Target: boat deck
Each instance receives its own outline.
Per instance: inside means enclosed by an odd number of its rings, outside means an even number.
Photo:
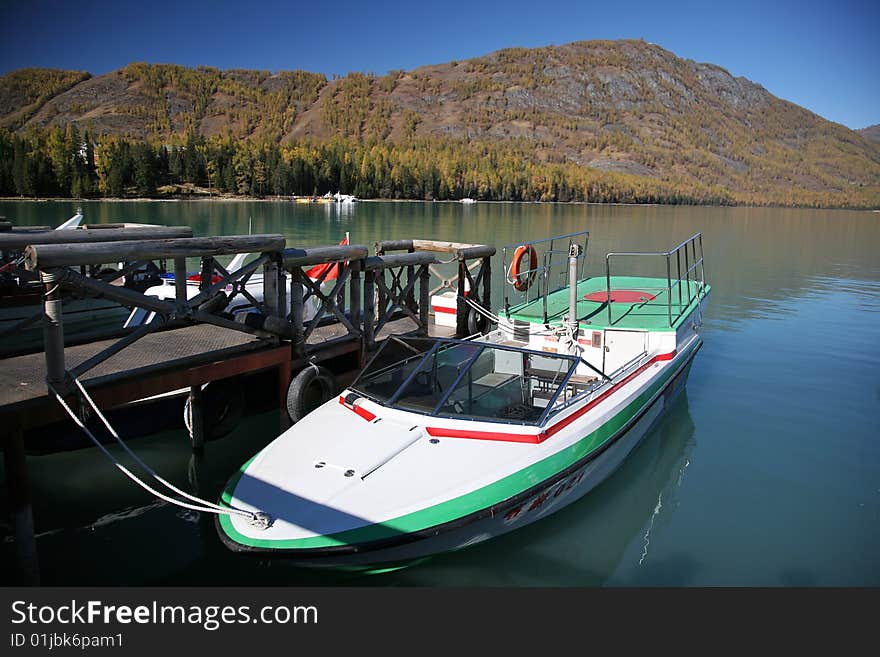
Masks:
[[[669,305],[667,278],[613,276],[611,280],[612,296],[610,322],[608,313],[607,292],[607,279],[603,277],[590,278],[579,282],[577,288],[578,301],[577,306],[578,321],[596,328],[608,328],[657,331],[674,330],[690,312],[689,306],[696,306],[697,298],[688,305],[688,298],[697,296],[700,283],[683,281],[680,286],[677,282],[673,284],[671,301],[672,327],[669,323]],[[549,324],[560,324],[568,312],[569,296],[568,288],[563,288],[549,294],[547,298],[547,315]],[[536,323],[543,323],[543,298],[538,299],[510,308],[510,319]],[[710,287],[706,285],[703,292],[708,294]]]

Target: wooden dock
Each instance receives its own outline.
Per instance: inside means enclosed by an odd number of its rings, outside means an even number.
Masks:
[[[490,259],[495,247],[419,240],[395,240],[375,243],[372,256],[366,246],[289,247],[281,234],[192,238],[190,230],[152,228],[143,234],[132,228],[110,228],[99,231],[68,231],[70,239],[60,241],[58,233],[9,231],[0,237],[0,255],[27,279],[41,281],[43,292],[44,351],[0,359],[0,420],[4,427],[5,470],[22,582],[38,583],[38,565],[28,482],[25,434],[68,417],[50,392],[52,388],[80,409],[83,405],[73,379],[79,381],[101,410],[117,409],[154,397],[187,390],[192,411],[191,436],[193,449],[202,450],[212,419],[201,394],[204,385],[276,370],[280,428],[286,428],[291,421],[286,402],[292,383],[313,364],[334,375],[337,389],[350,380],[389,335],[464,337],[473,331],[473,310],[462,301],[464,296],[489,309]],[[63,313],[66,289],[81,296],[99,296],[156,313],[158,320],[124,333],[79,344],[64,336]],[[127,263],[116,278],[151,260],[165,266],[165,259],[174,263],[175,299],[163,300],[120,286],[113,278],[89,276],[102,263]],[[459,293],[456,327],[439,326],[432,321],[429,296],[443,286]],[[216,256],[255,252],[256,260],[229,272],[216,261]],[[234,319],[222,312],[237,294],[251,298],[253,310]],[[199,257],[201,279],[194,297],[187,288],[186,258]],[[457,274],[431,290],[431,276],[438,278],[439,255],[457,267]],[[261,269],[263,300],[254,299],[244,286]],[[317,314],[305,321],[306,302],[318,306]]]

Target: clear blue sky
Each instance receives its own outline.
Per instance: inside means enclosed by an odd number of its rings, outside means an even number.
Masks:
[[[686,58],[714,63],[763,85],[772,93],[855,129],[880,121],[880,1],[749,0],[686,2],[647,0],[590,2],[585,0],[405,1],[268,2],[161,0],[107,2],[24,0],[0,0],[0,72],[31,66],[77,69],[99,75],[134,61],[276,70],[300,68],[329,75],[357,71],[377,73],[481,55],[508,46],[534,47],[590,39],[644,38]]]

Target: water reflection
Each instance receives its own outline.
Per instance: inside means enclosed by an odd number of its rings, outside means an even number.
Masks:
[[[880,344],[876,325],[880,308],[880,227],[876,214],[864,212],[732,208],[650,207],[520,204],[355,203],[348,212],[329,211],[319,204],[182,202],[178,203],[83,203],[87,222],[137,221],[189,225],[199,234],[253,232],[279,232],[301,245],[338,243],[347,230],[353,243],[370,244],[379,239],[422,237],[501,245],[589,228],[591,273],[603,272],[603,253],[616,249],[663,250],[698,230],[704,233],[707,277],[713,288],[704,324],[705,345],[693,365],[687,393],[614,477],[581,501],[535,525],[456,554],[435,558],[408,570],[368,577],[297,570],[281,562],[251,559],[229,552],[218,541],[211,517],[184,517],[130,485],[92,449],[29,459],[45,583],[188,584],[550,584],[675,585],[880,584],[880,450],[875,427],[880,408]],[[193,464],[200,492],[216,496],[229,474],[277,434],[277,417],[272,412],[243,422],[231,437],[207,445],[206,458]],[[184,431],[170,431],[132,444],[144,460],[178,485],[186,485],[190,451]],[[77,204],[0,202],[0,213],[20,224],[57,224],[73,214]],[[4,539],[2,568],[10,568],[11,543]],[[494,300],[500,300],[500,267],[495,262]]]

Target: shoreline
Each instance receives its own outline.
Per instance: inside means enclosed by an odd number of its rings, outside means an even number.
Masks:
[[[356,203],[438,203],[463,205],[496,204],[568,205],[642,207],[683,207],[773,209],[850,211],[863,212],[880,212],[880,208],[868,207],[823,207],[787,205],[711,204],[636,203],[612,202],[550,201],[477,200],[472,204],[462,204],[460,200],[439,200],[375,198],[377,199],[358,199]],[[161,198],[153,197],[113,197],[84,199],[56,197],[37,198],[27,197],[0,197],[0,202],[61,203],[168,203],[191,202],[220,202],[297,203],[297,199],[309,197],[282,196],[276,197],[216,196],[189,196]],[[324,204],[315,202],[316,206]]]

